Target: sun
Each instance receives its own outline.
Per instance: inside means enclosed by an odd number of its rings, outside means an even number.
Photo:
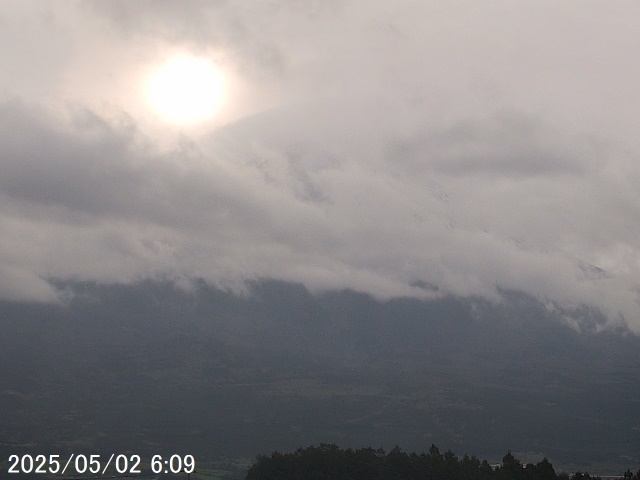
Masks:
[[[178,124],[190,124],[202,122],[210,119],[216,114],[222,95],[222,78],[219,70],[212,62],[205,58],[193,56],[179,56],[171,59],[151,74],[146,85],[146,92],[150,103],[154,110],[167,122]]]

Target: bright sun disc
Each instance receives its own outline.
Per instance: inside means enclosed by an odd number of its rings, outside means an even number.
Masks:
[[[221,95],[221,80],[219,71],[211,62],[205,59],[196,57],[180,57],[170,61],[151,76],[147,90],[150,102],[156,111],[166,120],[173,123],[192,123],[207,120],[215,114]]]

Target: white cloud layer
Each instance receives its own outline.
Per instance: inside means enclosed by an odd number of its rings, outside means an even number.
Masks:
[[[584,304],[600,307],[613,321],[623,320],[639,333],[640,235],[639,138],[635,131],[640,79],[640,64],[634,60],[640,41],[640,3],[629,1],[604,4],[596,1],[452,2],[277,1],[255,2],[4,1],[0,6],[0,60],[5,67],[0,73],[0,297],[27,300],[53,300],[56,292],[45,280],[52,277],[124,282],[161,275],[183,280],[196,277],[235,288],[248,278],[269,277],[303,282],[311,288],[352,288],[383,296],[445,294],[495,296],[498,288],[520,289],[565,306]],[[154,117],[141,92],[145,74],[177,50],[211,58],[225,73],[227,94],[215,120],[194,128],[169,126]]]

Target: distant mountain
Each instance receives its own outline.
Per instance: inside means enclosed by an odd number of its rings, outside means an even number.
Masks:
[[[397,444],[409,451],[426,451],[433,442],[446,449],[498,460],[510,449],[524,462],[548,457],[556,467],[617,474],[640,466],[640,339],[625,331],[601,331],[602,315],[584,308],[564,313],[522,293],[505,291],[498,305],[479,298],[447,297],[431,301],[402,298],[380,301],[352,290],[313,295],[300,285],[267,280],[248,284],[248,293],[240,295],[199,284],[189,294],[163,282],[144,282],[133,286],[70,282],[59,284],[74,293],[66,306],[0,302],[0,454],[86,452],[191,453],[202,459],[243,457],[323,443],[391,449]]]

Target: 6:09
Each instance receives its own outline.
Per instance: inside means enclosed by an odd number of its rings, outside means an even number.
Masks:
[[[186,455],[182,456],[175,454],[168,458],[162,458],[162,455],[153,455],[151,462],[151,469],[154,474],[163,473],[177,473],[182,472],[189,473],[193,473],[195,469],[195,460],[193,455]]]

